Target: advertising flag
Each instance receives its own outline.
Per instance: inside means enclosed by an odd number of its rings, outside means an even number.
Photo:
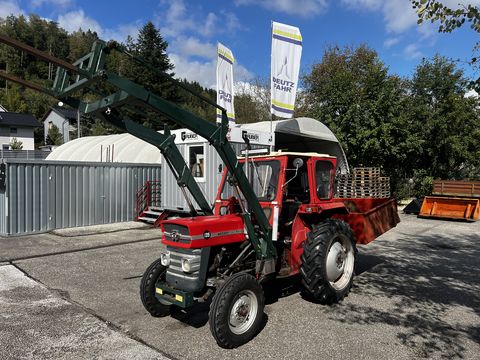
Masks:
[[[233,82],[233,67],[234,59],[233,54],[230,49],[218,42],[217,49],[217,64],[216,77],[217,99],[217,104],[226,109],[229,122],[230,125],[235,123],[234,105]],[[222,118],[222,112],[217,108],[217,122],[220,123]]]
[[[272,43],[271,66],[271,113],[283,118],[289,118],[293,117],[300,66],[301,55],[302,51],[302,37],[299,28],[275,22],[272,22]]]

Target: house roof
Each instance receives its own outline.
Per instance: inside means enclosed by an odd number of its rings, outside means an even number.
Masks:
[[[18,126],[29,127],[41,127],[42,125],[37,121],[33,115],[29,114],[22,113],[4,112],[0,112],[0,125]]]
[[[44,122],[49,115],[53,112],[54,112],[66,120],[72,121],[76,121],[77,119],[77,110],[75,109],[71,109],[62,107],[54,106],[56,107],[51,107],[45,114],[41,120],[41,122]]]

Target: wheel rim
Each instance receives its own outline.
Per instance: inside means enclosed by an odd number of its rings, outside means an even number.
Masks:
[[[236,300],[231,308],[229,318],[229,327],[232,332],[237,335],[242,334],[249,330],[254,322],[257,316],[258,308],[258,301],[257,297],[253,291],[249,290],[243,290],[236,296]]]
[[[332,287],[336,290],[340,291],[346,288],[350,282],[353,273],[354,263],[354,251],[350,240],[346,237],[341,235],[335,238],[329,249],[326,262],[326,271],[327,279]]]

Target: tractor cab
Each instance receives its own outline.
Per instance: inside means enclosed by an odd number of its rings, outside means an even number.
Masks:
[[[335,176],[336,158],[328,155],[313,153],[276,152],[266,155],[260,155],[239,158],[239,162],[244,164],[245,173],[272,227],[272,240],[276,241],[281,237],[290,236],[292,226],[299,211],[308,212],[318,211],[318,207],[313,206],[327,202],[331,202],[333,197],[333,187]],[[242,212],[242,206],[249,208],[241,194],[237,192],[231,181],[229,173],[225,170],[215,203],[215,215],[223,215]]]

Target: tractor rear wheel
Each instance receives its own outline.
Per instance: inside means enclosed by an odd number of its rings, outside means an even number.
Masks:
[[[158,300],[155,295],[156,293],[156,287],[155,285],[158,280],[165,279],[166,267],[161,264],[161,260],[157,259],[148,267],[143,276],[140,285],[140,295],[144,308],[154,317],[164,317],[170,315],[171,309],[171,305],[167,303],[163,303]]]
[[[303,288],[303,294],[307,297],[324,304],[330,304],[335,303],[343,299],[348,293],[352,285],[354,273],[355,256],[356,250],[353,231],[348,224],[343,221],[336,219],[329,219],[316,226],[308,235],[304,247],[304,251],[301,258],[302,263],[300,271]]]
[[[238,273],[229,277],[217,290],[210,305],[209,320],[210,328],[213,335],[219,346],[226,348],[234,348],[243,345],[252,339],[261,329],[262,325],[264,305],[265,301],[262,287],[253,276],[245,273]]]

